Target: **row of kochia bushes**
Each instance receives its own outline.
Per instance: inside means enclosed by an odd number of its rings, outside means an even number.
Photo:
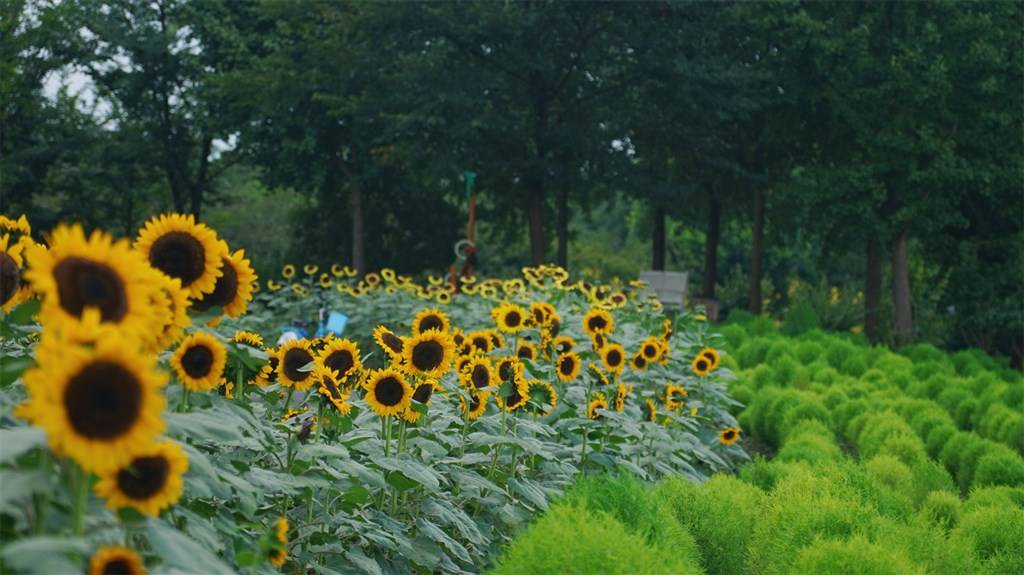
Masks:
[[[1024,382],[1018,372],[1003,368],[990,359],[967,351],[946,358],[927,345],[908,348],[903,356],[881,348],[855,344],[842,337],[814,331],[792,339],[764,329],[762,321],[724,326],[722,330],[734,355],[724,362],[736,366],[742,375],[729,389],[739,401],[750,406],[740,419],[747,434],[775,449],[788,429],[805,418],[818,420],[864,457],[873,456],[886,442],[902,446],[908,461],[927,456],[943,464],[964,491],[977,484],[1024,484],[1024,417],[1019,413],[1024,396]]]
[[[860,336],[827,334],[814,330],[792,338],[782,335],[768,319],[759,318],[739,323],[732,323],[721,328],[733,357],[726,363],[736,371],[745,370],[745,384],[753,390],[770,385],[798,388],[821,388],[839,383],[848,388],[856,381],[866,382],[869,390],[892,390],[906,397],[929,400],[948,414],[957,428],[1006,445],[1024,454],[1024,375],[975,349],[947,354],[927,344],[919,344],[894,352],[882,347],[868,345]]]
[[[608,573],[694,575],[767,575],[797,573],[875,575],[942,574],[994,575],[1024,571],[1024,488],[982,487],[962,501],[951,484],[931,491],[915,505],[920,493],[907,466],[891,455],[879,455],[862,464],[843,457],[820,425],[811,421],[794,434],[793,442],[814,436],[821,452],[817,463],[795,460],[758,461],[744,467],[739,476],[719,475],[699,484],[674,476],[649,486],[627,475],[592,477],[578,481],[565,497],[539,518],[504,551],[491,575],[526,575],[554,573]]]

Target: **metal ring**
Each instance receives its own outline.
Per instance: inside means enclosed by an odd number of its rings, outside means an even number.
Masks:
[[[463,239],[454,244],[454,252],[457,259],[461,260],[465,260],[467,256],[464,252],[465,248],[475,248],[475,243],[467,239]]]

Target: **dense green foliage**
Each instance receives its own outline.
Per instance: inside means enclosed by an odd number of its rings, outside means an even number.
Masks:
[[[949,355],[922,344],[894,353],[867,345],[859,338],[787,327],[801,336],[785,336],[767,319],[750,319],[722,327],[730,352],[722,361],[735,366],[739,376],[730,388],[747,404],[740,415],[749,447],[773,454],[744,466],[737,476],[718,475],[696,484],[681,478],[666,478],[651,486],[623,476],[582,478],[563,500],[588,512],[608,512],[634,534],[656,544],[660,534],[677,532],[683,556],[696,557],[707,575],[810,573],[837,574],[975,573],[998,574],[1024,571],[1024,470],[1021,419],[1024,380],[1018,374],[981,353],[970,351]],[[526,535],[510,545],[500,565],[527,570]],[[544,551],[555,564],[569,555],[563,553],[551,558],[555,546]],[[602,572],[632,572],[612,567]],[[527,534],[550,518],[544,517]]]
[[[0,211],[28,214],[39,230],[65,218],[130,233],[153,211],[189,211],[222,224],[225,213],[272,224],[262,237],[238,228],[227,238],[265,257],[262,272],[297,256],[322,264],[343,259],[361,271],[387,266],[406,274],[448,268],[452,243],[464,235],[467,170],[476,173],[481,261],[491,274],[552,259],[606,278],[651,266],[692,270],[694,294],[721,299],[724,307],[781,314],[804,296],[791,289],[793,279],[827,300],[833,286],[842,289],[855,312],[832,320],[863,327],[872,340],[924,340],[957,347],[980,347],[1022,360],[1024,324],[1020,280],[1023,204],[1019,191],[1024,152],[1020,135],[1024,69],[1020,53],[1024,16],[1020,3],[939,0],[866,6],[855,3],[528,2],[459,4],[451,2],[383,4],[358,0],[306,3],[236,0],[85,1],[9,0],[2,2]],[[594,253],[595,246],[614,246],[616,254]]]

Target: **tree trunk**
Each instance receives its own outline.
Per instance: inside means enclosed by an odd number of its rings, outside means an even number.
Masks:
[[[913,326],[911,292],[908,257],[907,253],[908,233],[905,228],[897,235],[892,245],[892,274],[893,278],[892,291],[894,310],[894,333],[899,343],[905,343],[913,338]]]
[[[762,310],[762,296],[761,285],[763,274],[763,232],[764,226],[765,192],[757,182],[752,183],[754,199],[753,216],[753,229],[751,251],[751,268],[748,306],[752,314],[760,314]]]
[[[709,211],[706,234],[705,247],[704,275],[702,289],[702,297],[710,299],[715,298],[715,285],[717,277],[717,252],[720,236],[721,206],[714,192],[709,189]]]
[[[875,342],[880,339],[879,326],[879,319],[882,285],[882,252],[881,245],[877,238],[873,236],[868,240],[867,249],[867,260],[864,290],[864,332],[870,341]]]
[[[557,264],[562,267],[568,269],[567,254],[568,256],[569,225],[570,217],[568,203],[569,190],[567,184],[563,183],[559,190],[557,198]]]
[[[200,217],[203,197],[207,183],[209,163],[209,157],[212,150],[212,138],[204,136],[200,151],[199,166],[195,180],[192,185],[190,191],[190,210],[198,222]]]
[[[664,271],[665,267],[666,214],[663,206],[658,205],[653,208],[653,226],[652,249],[652,270]]]
[[[363,187],[358,175],[350,178],[350,204],[352,251],[352,266],[357,272],[357,277],[362,278],[366,273],[365,243],[363,197]]]
[[[529,195],[528,213],[529,235],[531,255],[531,264],[535,266],[544,264],[545,248],[543,223],[544,191],[543,180],[538,177],[530,184]]]

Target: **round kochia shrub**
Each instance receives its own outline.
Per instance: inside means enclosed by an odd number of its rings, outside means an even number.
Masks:
[[[777,460],[784,462],[803,461],[809,463],[821,463],[829,461],[837,461],[842,458],[842,454],[834,439],[832,432],[820,421],[812,419],[805,419],[791,429],[783,446],[776,456]]]
[[[989,572],[995,574],[1024,573],[1024,512],[1019,508],[1000,506],[988,506],[964,513],[951,536],[954,540],[958,539],[968,542]]]
[[[978,459],[974,472],[972,484],[977,486],[996,485],[1018,486],[1024,484],[1024,460],[1016,453],[1011,450],[1000,445],[996,445]]]
[[[552,573],[630,573],[650,575],[701,574],[701,568],[690,559],[681,555],[674,548],[657,548],[648,544],[642,536],[628,531],[625,526],[608,514],[592,512],[569,504],[558,504],[553,506],[513,542],[505,551],[492,571],[492,575],[544,575]]]
[[[678,477],[665,478],[655,489],[656,498],[669,504],[677,520],[693,535],[700,550],[701,562],[708,575],[742,575],[747,572],[745,563],[749,544],[764,496],[761,490],[732,476],[716,475],[705,483],[697,485]]]
[[[949,529],[955,526],[958,522],[961,511],[962,504],[958,495],[947,491],[933,491],[927,495],[920,509],[920,514],[932,523],[945,529]]]
[[[866,537],[858,536],[845,541],[821,539],[800,550],[793,563],[791,573],[812,573],[818,575],[903,575],[917,573],[923,573],[923,569],[910,560],[902,549],[895,549],[869,542]]]

